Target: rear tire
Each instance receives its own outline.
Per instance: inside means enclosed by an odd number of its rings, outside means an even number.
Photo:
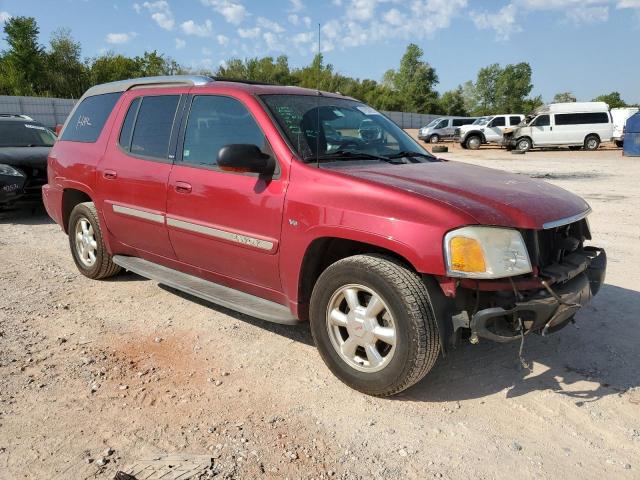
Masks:
[[[596,135],[589,135],[585,138],[584,145],[584,149],[589,151],[593,151],[598,149],[600,144],[600,140],[598,136]]]
[[[482,140],[480,136],[476,135],[471,135],[467,139],[466,138],[464,143],[467,149],[474,150],[475,150],[479,149],[482,143]]]
[[[75,206],[70,215],[68,230],[69,243],[75,264],[82,274],[92,279],[103,279],[116,275],[121,271],[121,267],[113,263],[112,258],[105,246],[102,235],[97,211],[93,202],[84,202]]]
[[[624,145],[622,144],[624,143],[623,140],[615,140],[614,142],[617,148],[623,148]]]
[[[310,303],[311,331],[316,345],[323,360],[331,371],[345,384],[363,393],[382,397],[396,394],[415,384],[429,372],[435,363],[440,349],[440,342],[437,324],[427,288],[419,275],[394,260],[378,255],[356,255],[338,261],[327,268],[320,276],[314,287]]]

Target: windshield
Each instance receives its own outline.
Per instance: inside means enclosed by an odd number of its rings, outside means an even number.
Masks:
[[[399,127],[374,109],[355,100],[309,95],[263,95],[259,97],[264,101],[291,144],[303,161],[311,163],[317,159],[381,161],[410,157],[411,162],[429,161],[435,159]],[[407,163],[401,161],[389,163]]]
[[[54,144],[56,138],[54,134],[43,126],[35,123],[14,121],[0,121],[0,147],[27,147],[42,146],[49,147]]]
[[[424,127],[422,128],[429,128],[434,126],[438,123],[440,119],[438,118],[437,118],[433,120],[428,124]]]
[[[473,122],[473,125],[484,125],[488,123],[491,117],[480,117]]]

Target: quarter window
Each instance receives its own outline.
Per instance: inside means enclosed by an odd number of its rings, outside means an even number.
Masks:
[[[125,118],[123,124],[120,134],[118,143],[126,150],[130,150],[132,136],[134,124],[138,111],[141,100],[141,98],[139,97],[133,100],[130,105],[129,109]]]
[[[140,104],[133,132],[130,149],[132,154],[161,159],[166,159],[168,155],[168,148],[175,115],[180,95],[165,95],[163,96],[151,96],[143,97]]]
[[[266,147],[266,139],[253,117],[243,104],[232,98],[220,96],[194,96],[187,123],[182,154],[182,161],[187,164],[214,168],[217,164],[218,153],[224,146],[232,144],[248,144],[255,145],[263,151]]]
[[[96,95],[85,98],[74,111],[73,115],[68,121],[61,138],[62,141],[70,141],[90,143],[96,142],[103,128],[106,121],[114,106],[122,94],[122,92],[116,92],[99,95]]]

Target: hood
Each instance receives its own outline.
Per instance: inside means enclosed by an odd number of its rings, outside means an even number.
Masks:
[[[51,148],[52,147],[0,147],[0,164],[5,164],[17,167],[27,167],[43,169],[47,167],[47,157]]]
[[[448,205],[464,212],[476,220],[477,224],[504,226],[531,229],[541,229],[543,224],[580,214],[589,209],[589,205],[581,198],[563,189],[540,180],[532,179],[524,175],[507,173],[502,171],[458,162],[440,161],[428,163],[405,165],[389,165],[340,169],[342,173],[397,189]]]

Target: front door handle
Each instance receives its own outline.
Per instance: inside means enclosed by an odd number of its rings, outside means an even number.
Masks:
[[[117,177],[117,172],[113,170],[104,170],[103,175],[104,178],[107,179],[116,179]]]
[[[192,189],[192,187],[190,183],[180,181],[176,181],[174,187],[176,192],[181,193],[191,193]]]

